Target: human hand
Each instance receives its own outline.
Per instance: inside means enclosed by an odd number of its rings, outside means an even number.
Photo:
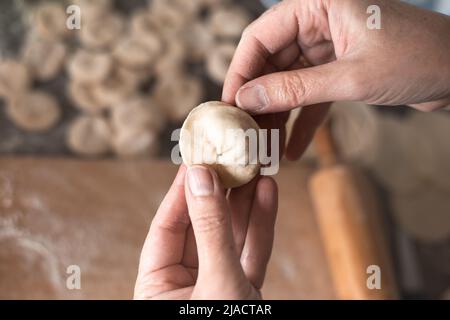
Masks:
[[[315,130],[327,113],[328,105],[320,103],[348,100],[384,105],[411,105],[421,110],[433,110],[450,104],[450,38],[446,37],[450,29],[450,17],[420,9],[398,1],[384,0],[354,0],[342,1],[320,0],[286,0],[265,13],[246,29],[231,64],[224,86],[222,100],[229,103],[235,103],[240,107],[254,114],[271,114],[306,106],[297,120],[287,151],[288,158],[297,159],[309,143]],[[381,30],[370,30],[367,26],[367,10],[370,5],[378,5],[381,10]]]
[[[135,299],[261,299],[260,290],[263,284],[267,264],[271,254],[277,206],[277,188],[273,179],[266,177],[256,178],[250,183],[234,190],[226,197],[216,174],[205,167],[195,166],[187,170],[182,166],[153,220],[142,251],[135,291]]]

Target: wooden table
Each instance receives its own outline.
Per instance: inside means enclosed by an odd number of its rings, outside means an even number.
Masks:
[[[176,167],[168,162],[150,162],[88,161],[60,159],[0,158],[0,299],[20,298],[31,299],[41,298],[60,299],[130,299],[132,295],[140,250],[154,213],[175,175]],[[274,249],[263,292],[265,299],[304,299],[333,298],[330,279],[306,187],[306,182],[311,169],[297,165],[283,166],[277,179],[280,186],[280,207]],[[67,268],[70,264],[81,267],[81,290],[68,290],[66,286]]]

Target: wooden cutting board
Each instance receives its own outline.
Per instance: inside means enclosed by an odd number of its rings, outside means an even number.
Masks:
[[[60,159],[0,158],[0,299],[127,299],[132,298],[140,251],[154,213],[178,169],[168,161],[152,162],[88,161]],[[297,165],[283,166],[278,177],[281,197],[275,244],[263,292],[265,299],[302,299],[333,298],[330,279],[306,187],[306,182],[311,170]],[[72,264],[81,268],[81,290],[68,290],[66,286],[67,269]]]

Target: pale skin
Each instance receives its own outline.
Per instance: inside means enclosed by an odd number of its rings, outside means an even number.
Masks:
[[[155,216],[143,248],[135,291],[135,299],[261,299],[260,290],[264,280],[266,267],[271,254],[277,205],[277,188],[273,179],[267,177],[257,178],[245,186],[232,190],[227,198],[216,174],[212,170],[198,166],[187,169],[181,166],[175,180]]]
[[[431,111],[450,106],[450,17],[419,9],[393,0],[286,0],[265,13],[245,30],[232,62],[225,82],[222,99],[252,113],[263,128],[280,128],[284,140],[284,127],[291,109],[303,107],[294,127],[292,137],[287,146],[286,156],[293,160],[300,157],[327,113],[331,101],[351,100],[381,105],[409,105],[421,111]],[[143,249],[135,293],[136,299],[259,299],[272,247],[277,204],[277,186],[271,178],[257,178],[249,184],[234,190],[226,197],[214,172],[201,166],[187,169],[183,165],[153,221]],[[368,5],[377,5],[381,8],[382,30],[369,30],[366,26]]]

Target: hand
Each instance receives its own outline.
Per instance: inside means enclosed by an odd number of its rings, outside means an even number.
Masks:
[[[248,185],[235,189],[226,197],[217,176],[212,170],[199,166],[189,168],[186,175],[186,168],[182,165],[169,191],[162,203],[153,221],[142,251],[135,291],[135,299],[261,299],[260,290],[263,284],[267,264],[270,256],[273,243],[274,227],[277,208],[277,188],[273,179],[265,177],[256,178]]]
[[[224,86],[222,99],[226,102],[233,103],[254,114],[269,114],[287,111],[300,106],[310,106],[302,110],[287,150],[288,158],[297,159],[309,143],[315,130],[327,113],[328,105],[311,106],[317,104],[342,100],[363,101],[370,104],[391,105],[409,104],[421,110],[433,110],[450,104],[450,39],[447,35],[450,29],[450,17],[424,10],[394,0],[353,0],[343,1],[321,0],[286,0],[265,13],[246,29],[231,64]],[[367,9],[371,5],[378,5],[381,9],[381,30],[370,30],[367,26]]]

